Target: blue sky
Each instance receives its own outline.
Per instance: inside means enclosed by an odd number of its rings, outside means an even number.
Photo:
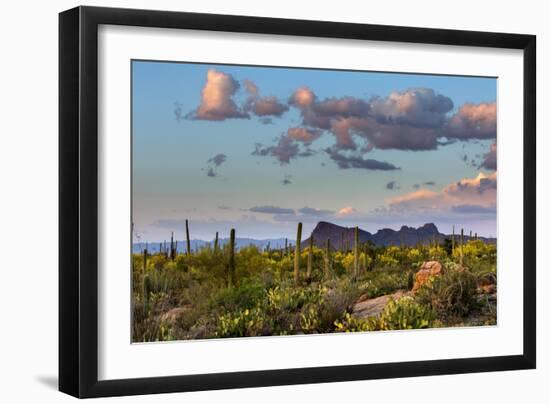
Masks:
[[[135,231],[143,242],[167,239],[171,231],[183,237],[185,218],[190,220],[192,237],[210,240],[217,230],[223,236],[234,226],[238,236],[259,238],[282,237],[294,238],[297,221],[303,222],[306,235],[320,219],[373,231],[383,227],[417,226],[432,221],[445,233],[455,225],[485,235],[496,236],[496,79],[408,74],[133,61],[132,65],[133,217]]]

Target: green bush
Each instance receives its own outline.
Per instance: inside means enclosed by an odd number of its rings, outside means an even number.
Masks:
[[[379,315],[364,319],[359,319],[346,312],[342,318],[334,323],[336,331],[341,332],[373,331],[388,330],[422,329],[431,327],[435,319],[435,315],[431,309],[416,302],[411,296],[406,296],[394,301],[390,301]]]
[[[465,316],[476,307],[476,277],[469,271],[447,270],[441,275],[431,279],[416,292],[416,301],[431,308],[443,319],[448,319],[454,316]]]
[[[221,337],[233,337],[256,336],[263,335],[264,328],[266,328],[268,322],[263,312],[260,307],[256,307],[249,309],[243,309],[221,315],[218,320],[216,336]]]
[[[406,296],[397,300],[389,302],[381,313],[379,317],[373,319],[369,319],[369,330],[394,330],[417,329],[427,328],[431,327],[435,317],[434,313],[430,308],[418,303],[410,296]]]
[[[265,297],[265,290],[262,284],[254,282],[248,282],[244,281],[236,287],[225,287],[220,289],[210,298],[209,305],[212,310],[218,310],[223,309],[226,311],[234,311],[238,309],[243,309],[255,307],[259,301],[262,301]]]

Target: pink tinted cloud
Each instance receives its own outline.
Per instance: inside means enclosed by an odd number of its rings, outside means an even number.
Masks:
[[[306,144],[310,144],[321,136],[322,132],[319,130],[309,129],[301,127],[292,127],[287,130],[287,136],[292,139]]]
[[[465,178],[453,183],[447,185],[440,191],[435,191],[422,189],[389,199],[388,203],[389,211],[406,213],[441,212],[457,210],[453,208],[464,206],[475,207],[489,209],[493,209],[496,205],[496,197],[497,173],[487,174],[480,172],[475,178]]]
[[[424,88],[412,88],[401,92],[395,91],[385,98],[376,98],[371,101],[372,116],[385,123],[389,122],[397,124],[406,124],[415,127],[440,127],[446,121],[446,115],[453,107],[453,103],[451,99],[440,94],[435,93],[434,89]]]
[[[459,108],[459,109],[448,121],[445,134],[447,137],[460,139],[464,140],[469,139],[490,139],[496,137],[496,126],[497,110],[496,103],[482,103],[478,104],[466,103]]]
[[[263,117],[272,116],[280,117],[285,112],[289,109],[288,105],[282,103],[274,96],[260,97],[258,86],[253,82],[249,80],[245,80],[244,83],[245,88],[249,95],[245,105],[245,110],[253,112],[255,115]]]
[[[314,93],[307,87],[300,87],[292,94],[290,98],[289,103],[301,109],[311,107],[315,101],[316,97]]]
[[[239,83],[230,75],[210,68],[207,74],[206,82],[201,93],[201,102],[194,115],[194,119],[217,121],[221,121],[230,118],[248,118],[248,114],[239,109],[232,98],[239,88]]]
[[[484,155],[484,159],[481,164],[480,168],[484,168],[490,170],[496,170],[497,168],[497,147],[496,143],[492,143],[490,147],[489,152],[488,152]]]
[[[337,213],[337,216],[342,217],[344,217],[356,214],[358,213],[358,210],[353,207],[349,206],[341,208]]]

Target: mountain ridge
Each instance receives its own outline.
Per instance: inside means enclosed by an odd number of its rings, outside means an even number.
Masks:
[[[375,234],[359,228],[359,243],[371,242],[377,246],[401,245],[412,246],[419,244],[429,244],[435,240],[440,243],[452,236],[440,232],[434,223],[427,223],[417,228],[404,225],[398,230],[387,228],[378,229]],[[354,227],[347,227],[324,221],[319,221],[311,233],[314,238],[315,247],[324,248],[326,245],[326,240],[330,238],[333,250],[352,249],[354,241]],[[265,250],[269,244],[269,249],[280,249],[285,247],[285,240],[290,245],[295,245],[295,240],[282,237],[266,239],[242,238],[236,237],[236,248],[241,248],[252,245]],[[141,252],[147,245],[150,252],[155,253],[160,251],[160,246],[165,242],[133,243],[132,250],[135,254]],[[214,240],[207,241],[193,238],[190,242],[193,252],[209,245],[213,246]],[[186,249],[186,240],[177,240],[177,251],[183,253]],[[477,238],[487,243],[496,243],[496,238],[481,237]],[[219,238],[220,246],[225,244],[230,240],[227,238]],[[309,242],[309,237],[302,241],[302,246],[307,246]],[[465,234],[464,241],[470,240],[470,236]],[[459,238],[461,234],[455,234],[455,241]],[[165,243],[169,249],[169,241]]]
[[[451,238],[452,235],[448,235],[440,232],[434,223],[427,223],[417,228],[404,225],[398,230],[387,228],[380,229],[375,233],[371,233],[365,230],[359,228],[359,239],[360,243],[371,242],[377,246],[401,245],[412,246],[419,244],[428,244],[435,241],[441,243],[447,238]],[[345,227],[328,222],[322,221],[316,225],[311,234],[316,247],[325,247],[327,239],[330,239],[332,247],[337,250],[343,250],[351,249],[354,243],[355,233],[355,227]],[[496,238],[477,237],[487,243],[496,243]],[[475,238],[465,235],[463,240],[467,241]],[[302,242],[308,245],[310,239],[308,238]],[[455,234],[455,239],[461,235]]]

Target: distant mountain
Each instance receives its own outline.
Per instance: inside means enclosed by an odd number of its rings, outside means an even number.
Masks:
[[[440,243],[451,236],[439,232],[435,224],[428,223],[416,228],[407,226],[403,226],[398,230],[386,228],[379,230],[373,234],[359,228],[359,243],[365,243],[370,241],[377,246],[403,245],[408,246],[414,246],[418,244],[428,244],[435,240]],[[315,247],[324,248],[326,244],[326,240],[330,239],[332,250],[349,250],[353,248],[354,242],[354,228],[340,226],[332,223],[320,221],[312,231]],[[236,249],[253,245],[263,250],[269,245],[270,249],[280,249],[285,247],[285,238],[266,239],[236,238]],[[214,246],[214,240],[208,241],[194,239],[190,241],[192,251],[196,251],[209,245]],[[152,253],[159,252],[161,242],[148,242],[148,250]],[[145,247],[147,243],[134,243],[132,249],[134,253],[140,253]],[[177,252],[186,252],[186,241],[177,240]],[[477,237],[487,243],[496,243],[496,238]],[[220,246],[230,242],[228,238],[219,239]],[[309,238],[302,241],[302,247],[306,247],[309,243]],[[288,239],[288,245],[295,245],[295,240]],[[469,236],[465,234],[464,241],[470,240]],[[455,240],[458,240],[459,234],[455,234]],[[169,240],[165,243],[169,250]]]
[[[412,246],[419,244],[427,244],[435,240],[440,243],[452,236],[440,233],[434,223],[428,223],[417,228],[406,226],[402,226],[399,230],[395,230],[387,228],[381,229],[373,234],[365,230],[359,229],[359,241],[362,243],[371,242],[377,246],[401,245]],[[312,233],[314,244],[318,247],[325,247],[327,239],[330,239],[332,248],[338,250],[347,249],[351,249],[354,243],[354,227],[344,227],[331,223],[322,221],[317,224]],[[491,238],[477,237],[487,243],[495,243],[497,239]],[[309,245],[309,238],[303,242],[303,245]],[[469,240],[470,236],[464,236],[465,241]]]
[[[269,243],[270,249],[277,249],[284,248],[285,244],[285,238],[267,239],[236,238],[235,242],[237,250],[238,249],[249,246],[254,245],[261,249],[265,249]],[[164,247],[164,241],[160,242],[151,242],[147,243],[143,242],[138,243],[134,243],[132,249],[133,253],[137,253],[142,252],[147,246],[149,253],[155,253],[160,251],[161,243]],[[209,245],[214,246],[214,240],[208,241],[193,239],[190,242],[191,250],[196,251]],[[178,240],[175,241],[178,252],[186,252],[186,240]],[[220,238],[219,240],[220,246],[222,246],[229,242],[229,238]],[[295,240],[288,240],[288,244],[295,244]],[[166,246],[169,250],[170,241],[166,240]]]

